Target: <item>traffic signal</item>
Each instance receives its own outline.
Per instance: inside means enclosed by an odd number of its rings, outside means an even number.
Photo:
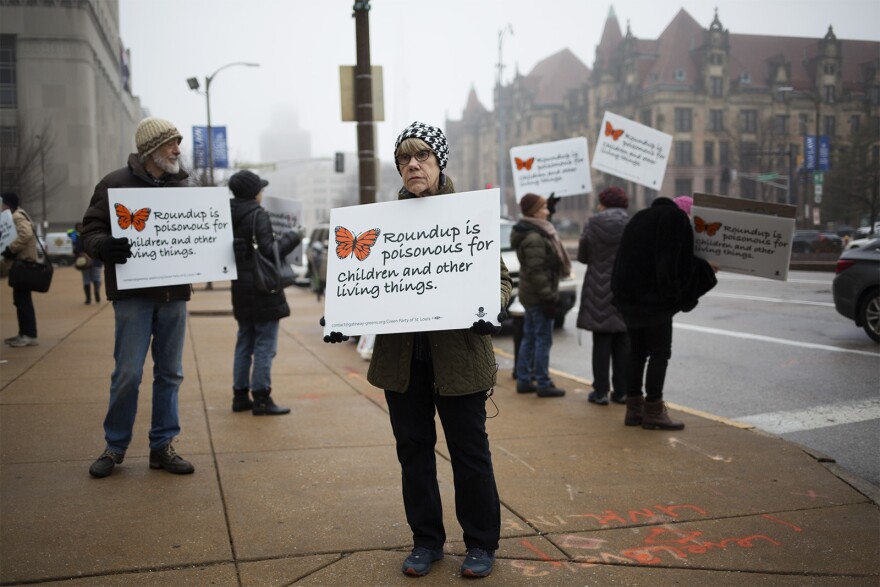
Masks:
[[[335,152],[335,172],[340,173],[344,173],[344,153],[340,152]]]

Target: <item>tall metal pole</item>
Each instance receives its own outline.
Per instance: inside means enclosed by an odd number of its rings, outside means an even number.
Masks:
[[[505,215],[507,209],[506,204],[505,187],[506,183],[506,165],[507,157],[505,151],[505,123],[503,95],[503,83],[502,74],[504,65],[503,64],[502,52],[504,35],[507,33],[513,34],[512,26],[509,24],[498,32],[498,56],[496,85],[498,94],[497,99],[498,121],[498,156],[497,167],[498,183],[500,190],[500,206],[502,215]]]
[[[357,134],[359,165],[359,204],[375,203],[376,185],[376,168],[373,102],[369,30],[369,15],[370,5],[369,0],[356,0],[353,6],[353,15],[356,27],[356,45],[357,59],[355,69],[355,109],[357,125]]]
[[[211,119],[210,98],[210,85],[213,78],[213,75],[206,77],[206,86],[205,91],[207,115],[207,138],[208,150],[209,176],[210,186],[214,186],[214,172],[213,149],[213,143]]]

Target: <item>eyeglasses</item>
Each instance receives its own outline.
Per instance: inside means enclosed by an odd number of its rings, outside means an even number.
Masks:
[[[404,154],[397,155],[396,160],[399,166],[403,166],[409,164],[413,156],[419,162],[423,162],[427,160],[432,153],[431,151],[427,150],[419,150],[414,155]]]

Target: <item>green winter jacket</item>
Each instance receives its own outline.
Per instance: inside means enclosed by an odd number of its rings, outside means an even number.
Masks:
[[[524,307],[532,307],[544,304],[554,304],[558,297],[559,282],[561,270],[560,261],[551,237],[535,225],[521,220],[513,227],[511,234],[511,246],[515,249],[520,265],[520,274],[518,294],[520,301]]]
[[[436,331],[424,333],[428,341],[433,367],[436,392],[442,396],[464,395],[488,390],[495,385],[497,367],[490,335],[476,335],[467,329],[454,330]],[[385,390],[404,392],[408,389],[414,342],[416,333],[409,332],[376,335],[367,379],[372,385]],[[502,260],[500,264],[500,294],[501,308],[506,308],[509,300],[512,284],[508,271]],[[448,177],[437,195],[454,193],[454,187]],[[406,199],[417,197],[403,188],[400,192],[398,199]]]

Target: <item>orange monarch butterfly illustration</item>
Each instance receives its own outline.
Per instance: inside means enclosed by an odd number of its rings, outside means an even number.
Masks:
[[[133,212],[123,205],[118,203],[114,205],[119,226],[123,229],[127,229],[133,226],[136,231],[140,232],[144,230],[148,219],[151,212],[151,208],[143,208]]]
[[[705,232],[709,237],[713,237],[716,233],[723,225],[721,222],[710,223],[706,223],[701,217],[695,215],[694,219],[694,223],[696,232],[699,233]]]
[[[606,120],[605,132],[605,136],[612,136],[613,140],[616,141],[625,133],[622,129],[614,129],[612,125]]]
[[[515,156],[515,161],[517,170],[522,170],[524,167],[526,170],[530,170],[535,158],[533,157],[526,160],[523,160]]]
[[[360,261],[364,261],[369,255],[372,247],[378,239],[381,231],[377,228],[371,229],[355,236],[347,229],[338,225],[335,229],[335,239],[337,244],[336,251],[338,259],[345,259],[353,254]]]

